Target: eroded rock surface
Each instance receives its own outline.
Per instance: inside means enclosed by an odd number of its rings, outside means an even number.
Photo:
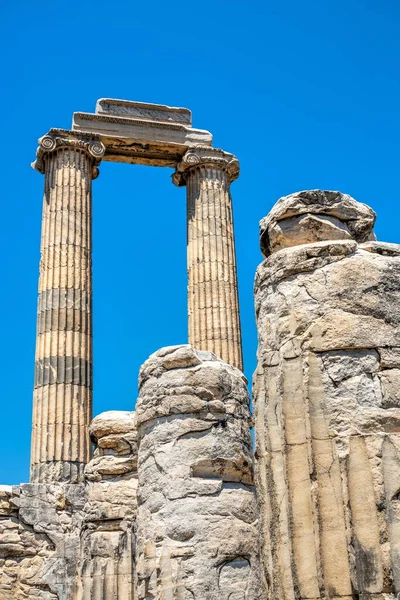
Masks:
[[[69,600],[74,597],[76,582],[76,572],[78,564],[81,524],[83,519],[84,489],[83,484],[25,484],[8,488],[4,486],[0,489],[0,600],[27,600],[33,598],[43,600]]]
[[[139,445],[138,464],[139,483],[138,494],[138,541],[137,550],[138,598],[178,598],[184,600],[255,600],[260,598],[258,546],[258,514],[253,483],[249,398],[244,377],[239,370],[224,363],[209,352],[196,351],[190,346],[167,347],[152,355],[144,364],[140,373],[140,395],[136,409]]]
[[[370,208],[341,193],[313,190],[282,198],[261,223],[261,247],[266,259],[257,270],[255,296],[259,339],[258,366],[254,379],[257,473],[262,522],[264,597],[287,598],[352,597],[356,595],[392,596],[400,591],[400,361],[400,246],[375,242],[372,231],[375,215]]]
[[[94,418],[90,431],[95,447],[93,459],[87,464],[84,484],[68,484],[57,482],[53,484],[26,484],[12,487],[0,486],[0,600],[97,600],[133,600],[135,571],[134,550],[134,533],[136,514],[137,463],[136,426],[134,413],[111,411]]]
[[[93,457],[86,467],[85,472],[86,485],[85,492],[84,521],[81,533],[81,555],[79,573],[77,581],[77,600],[134,600],[135,564],[134,538],[137,507],[137,438],[135,412],[109,411],[94,417],[90,427],[90,435],[95,447]]]

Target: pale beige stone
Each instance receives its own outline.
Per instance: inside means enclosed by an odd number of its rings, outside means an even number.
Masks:
[[[121,437],[121,434],[127,434],[135,430],[136,426],[134,413],[126,411],[119,411],[109,410],[111,411],[104,412],[94,418],[90,425],[90,436],[97,444],[101,438],[106,437],[113,436],[117,434]]]
[[[386,369],[379,374],[379,378],[381,383],[382,389],[382,408],[400,408],[400,369]]]
[[[400,372],[397,349],[400,330],[400,267],[398,246],[373,241],[372,227],[376,216],[369,208],[340,193],[315,190],[292,195],[280,200],[261,224],[261,247],[266,259],[258,269],[255,284],[255,296],[259,344],[258,353],[259,363],[254,379],[254,397],[256,417],[256,470],[262,526],[262,558],[265,572],[263,597],[288,598],[344,597],[370,595],[394,597],[398,590],[398,537],[397,498],[399,486]]]
[[[376,216],[370,207],[356,201],[348,195],[336,191],[306,190],[281,198],[275,205],[267,216],[260,223],[260,240],[262,252],[266,256],[284,247],[326,240],[341,239],[351,237],[358,242],[365,242],[370,239]]]

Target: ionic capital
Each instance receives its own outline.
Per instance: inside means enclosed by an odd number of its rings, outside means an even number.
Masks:
[[[190,171],[202,167],[207,167],[213,169],[219,169],[225,171],[228,175],[230,182],[238,178],[239,174],[239,163],[236,157],[232,154],[219,149],[203,146],[198,146],[189,149],[178,164],[172,178],[173,184],[179,187],[186,185],[187,176]]]
[[[98,175],[98,171],[97,167],[100,163],[105,153],[105,147],[99,136],[92,135],[86,136],[83,134],[61,129],[52,129],[45,135],[38,140],[39,145],[36,154],[36,160],[32,163],[32,167],[39,172],[45,174],[45,157],[53,152],[63,148],[81,150],[86,152],[92,158],[92,176],[94,180]]]

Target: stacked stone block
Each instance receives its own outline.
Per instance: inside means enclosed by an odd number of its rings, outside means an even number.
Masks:
[[[224,363],[208,352],[197,351],[191,346],[166,347],[154,354],[143,365],[140,374],[140,396],[136,408],[139,447],[138,462],[138,529],[137,552],[138,600],[175,598],[199,600],[258,599],[260,590],[258,547],[258,514],[253,481],[249,402],[246,381],[240,371]]]
[[[137,442],[135,412],[109,411],[96,416],[90,426],[91,439],[95,445],[94,456],[85,469],[85,492],[84,521],[81,533],[80,562],[77,584],[76,600],[135,600],[135,536],[137,505]]]

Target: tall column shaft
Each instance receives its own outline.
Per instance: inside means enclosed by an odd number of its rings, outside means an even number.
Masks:
[[[189,342],[198,349],[212,351],[226,362],[243,370],[241,336],[232,205],[230,191],[230,182],[238,176],[238,162],[233,156],[220,150],[196,148],[185,155],[174,177],[174,182],[178,185],[187,185],[187,238]]]
[[[45,173],[45,187],[43,207],[35,372],[31,460],[31,481],[41,482],[60,481],[81,481],[84,467],[90,457],[89,425],[92,417],[92,267],[91,263],[92,241],[91,223],[92,179],[98,173],[95,164],[105,151],[101,143],[48,135],[41,139],[35,168]]]

